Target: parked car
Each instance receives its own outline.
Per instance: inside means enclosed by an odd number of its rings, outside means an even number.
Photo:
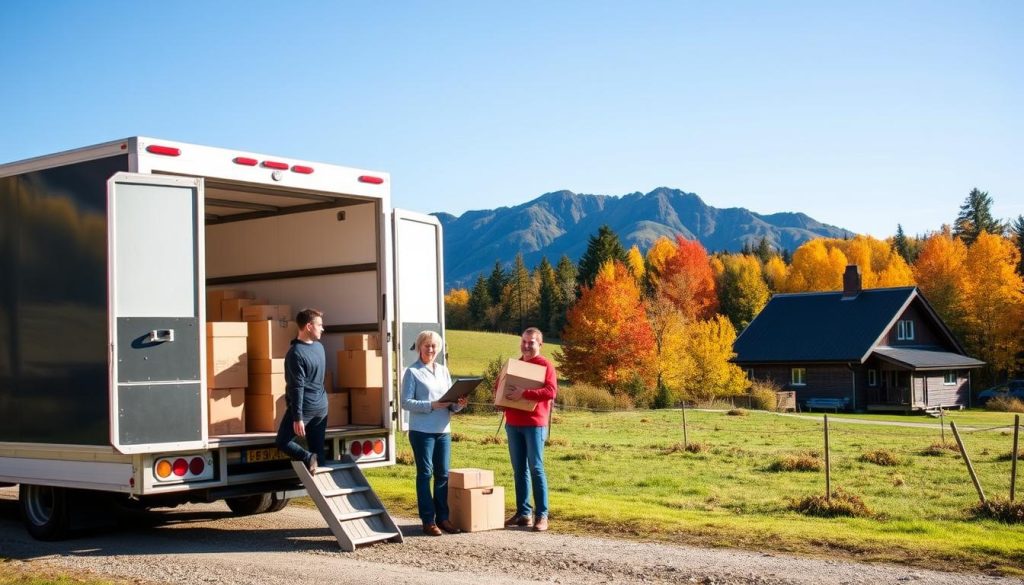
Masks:
[[[981,391],[978,395],[978,404],[983,405],[989,400],[996,397],[1013,397],[1024,401],[1024,379],[1014,379]]]

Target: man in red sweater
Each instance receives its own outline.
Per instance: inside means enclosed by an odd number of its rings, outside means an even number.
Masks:
[[[552,405],[557,392],[557,376],[553,365],[539,353],[544,339],[539,329],[532,327],[524,331],[521,338],[521,360],[546,367],[544,386],[535,388],[520,388],[509,384],[505,389],[506,397],[513,400],[530,400],[538,403],[533,411],[505,409],[507,438],[514,477],[516,500],[516,512],[504,525],[524,527],[532,525],[534,531],[546,531],[548,527],[548,488],[543,462],[543,454]],[[530,505],[531,486],[534,506]]]

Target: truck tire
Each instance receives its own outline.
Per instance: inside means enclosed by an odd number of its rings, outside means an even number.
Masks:
[[[259,514],[267,512],[273,504],[272,496],[269,492],[255,495],[229,498],[225,498],[225,503],[234,514],[240,516]]]
[[[70,511],[68,490],[60,487],[21,484],[19,488],[19,498],[24,522],[27,530],[31,536],[39,540],[50,541],[66,538],[70,525]]]
[[[272,500],[270,505],[266,511],[267,513],[271,513],[280,511],[286,507],[290,501],[290,498],[281,498],[280,500],[276,494],[272,494],[271,500]]]

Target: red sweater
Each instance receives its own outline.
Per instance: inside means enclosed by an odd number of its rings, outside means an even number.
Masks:
[[[527,411],[511,408],[506,408],[505,413],[507,424],[512,426],[531,427],[540,427],[547,426],[552,404],[557,393],[557,376],[553,365],[543,356],[539,356],[525,361],[546,367],[545,383],[543,387],[524,390],[523,395],[525,399],[537,401],[537,407],[532,411]]]

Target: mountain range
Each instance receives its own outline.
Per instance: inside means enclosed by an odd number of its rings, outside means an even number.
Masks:
[[[510,267],[517,253],[522,253],[526,266],[532,269],[545,256],[554,266],[564,254],[576,263],[587,248],[589,239],[605,223],[613,229],[626,249],[636,244],[643,252],[660,236],[673,238],[677,235],[699,240],[708,251],[739,251],[747,244],[756,247],[763,237],[776,249],[794,250],[807,240],[820,237],[836,238],[853,237],[853,233],[845,229],[821,223],[800,212],[785,212],[763,215],[741,208],[719,209],[706,204],[697,194],[662,187],[645,194],[638,192],[622,196],[579,194],[568,191],[547,193],[521,205],[490,210],[468,211],[457,217],[445,212],[433,213],[443,226],[445,288],[462,287],[471,288],[478,274],[489,275],[496,260]]]

